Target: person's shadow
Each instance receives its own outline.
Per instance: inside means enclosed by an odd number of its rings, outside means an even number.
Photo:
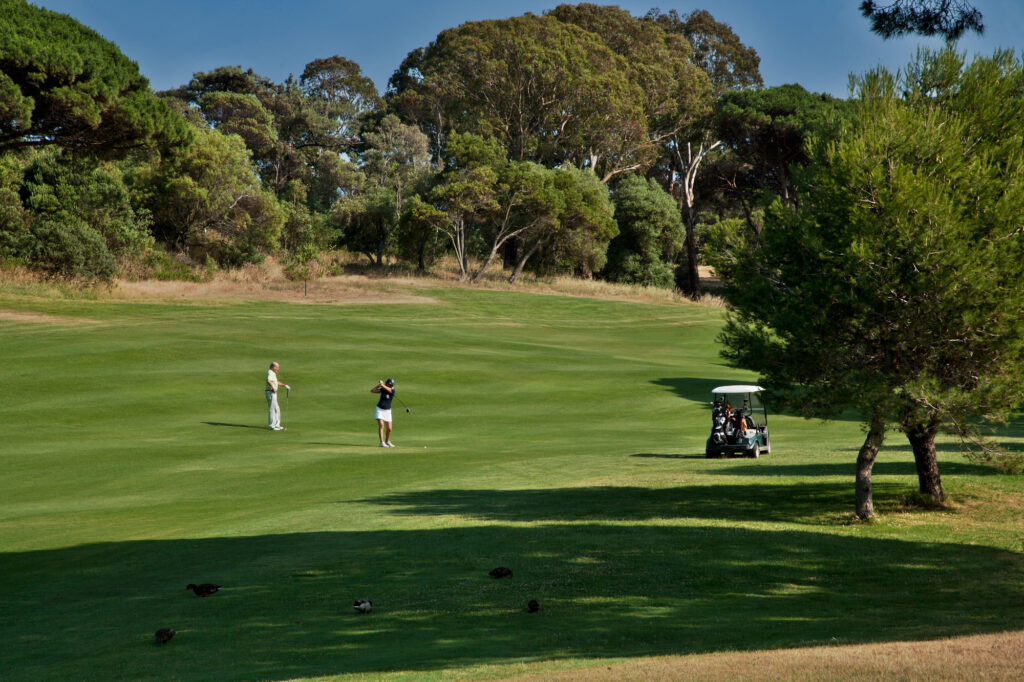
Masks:
[[[229,423],[204,421],[203,424],[214,426],[227,427],[245,428],[258,429],[265,429],[265,426],[259,426]]]

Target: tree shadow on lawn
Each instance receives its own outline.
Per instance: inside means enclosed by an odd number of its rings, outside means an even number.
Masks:
[[[849,477],[852,486],[856,471],[856,462],[854,457],[847,461],[828,463],[796,464],[780,464],[768,463],[763,460],[757,462],[735,465],[728,462],[719,467],[712,466],[700,473],[710,475],[765,477],[825,477],[844,476]],[[980,464],[944,461],[939,460],[939,470],[941,475],[997,476],[1002,473],[992,467]],[[911,454],[908,461],[876,462],[872,468],[873,477],[884,476],[900,476],[913,477],[916,482],[917,471]]]
[[[514,523],[547,522],[563,523],[695,519],[734,522],[779,522],[822,526],[822,513],[852,510],[854,493],[852,479],[850,483],[814,483],[704,485],[657,488],[625,486],[508,490],[503,491],[463,489],[394,494],[362,501],[391,508],[391,513],[401,516],[436,515]],[[875,490],[876,504],[884,504],[891,491],[885,485]]]
[[[299,533],[260,536],[112,542],[50,550],[0,554],[1,594],[8,614],[0,624],[0,668],[8,680],[86,678],[287,679],[310,676],[432,670],[543,659],[621,657],[931,638],[1024,628],[1024,568],[1018,555],[984,546],[913,542],[786,530],[757,530],[716,525],[682,526],[600,523],[595,520],[641,520],[678,513],[674,498],[697,492],[687,488],[646,495],[638,489],[589,488],[552,490],[423,492],[362,501],[393,506],[401,514],[467,513],[482,519],[552,521],[532,526],[503,525],[388,531]],[[209,580],[225,584],[223,592],[204,599],[182,592],[185,583]],[[174,627],[179,634],[165,647],[154,647],[151,634],[159,627]],[[353,598],[372,598],[375,612],[363,617],[350,608]],[[495,581],[486,573],[498,564],[513,568],[514,577]],[[726,502],[759,494],[715,487]],[[525,603],[534,597],[542,603],[539,614],[525,614]],[[595,522],[578,522],[581,505]]]

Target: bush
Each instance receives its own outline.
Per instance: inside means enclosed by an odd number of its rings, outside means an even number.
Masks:
[[[116,273],[116,263],[102,236],[81,220],[65,215],[62,220],[50,218],[37,219],[31,226],[29,243],[25,244],[28,262],[50,273],[67,277],[82,277],[109,280]]]
[[[682,247],[685,233],[680,214],[674,200],[653,180],[648,181],[638,176],[629,176],[623,180],[614,195],[615,217],[620,233],[609,243],[608,260],[603,272],[604,276],[612,281],[662,287],[673,287],[674,278],[671,264]]]

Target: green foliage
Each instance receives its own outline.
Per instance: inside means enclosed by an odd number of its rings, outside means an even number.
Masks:
[[[755,50],[743,44],[729,25],[717,21],[707,10],[694,10],[683,18],[674,8],[665,13],[653,8],[646,16],[647,20],[652,21],[668,33],[683,35],[692,47],[694,64],[709,76],[715,97],[728,91],[762,87],[763,83],[759,70],[760,59]]]
[[[621,181],[614,194],[615,217],[620,234],[608,245],[608,261],[602,275],[613,281],[671,288],[674,283],[673,264],[682,246],[685,233],[680,214],[674,201],[653,179],[647,180],[632,174]]]
[[[935,423],[968,436],[973,419],[1003,417],[1024,399],[1024,381],[1016,368],[1024,358],[1024,264],[1019,218],[1024,212],[1024,161],[1019,152],[1024,140],[1019,129],[1004,128],[1001,108],[1020,109],[1021,64],[998,54],[992,59],[979,58],[958,77],[954,96],[932,97],[880,70],[860,81],[860,105],[854,122],[833,142],[821,142],[813,148],[813,163],[798,175],[802,194],[799,206],[774,205],[766,220],[763,248],[749,248],[723,273],[730,284],[726,293],[734,309],[723,335],[729,359],[759,372],[778,397],[802,413],[829,417],[847,406],[915,432]],[[927,53],[918,64],[936,66],[949,57]],[[1005,86],[989,82],[994,73],[1006,80]],[[921,68],[906,73],[928,73],[933,69]]]
[[[407,203],[396,231],[396,240],[398,244],[398,255],[406,261],[416,263],[418,271],[426,271],[442,255],[446,244],[441,227],[447,220],[446,214],[425,201],[418,195],[413,195]]]
[[[505,161],[504,151],[496,141],[468,133],[455,133],[449,138],[446,165],[429,195],[431,203],[438,209],[447,215],[447,221],[436,225],[449,239],[459,265],[461,278],[468,277],[468,259],[474,236],[474,228],[476,224],[489,218],[499,207],[494,195],[499,169]]]
[[[341,156],[357,148],[357,134],[364,119],[377,111],[382,104],[371,81],[360,73],[358,65],[344,58],[335,56],[327,59],[318,59],[307,64],[298,83],[290,77],[281,85],[242,67],[221,67],[205,73],[196,73],[188,84],[161,94],[166,98],[196,107],[205,122],[227,133],[238,133],[245,141],[265,186],[280,197],[290,183],[299,181],[306,187],[306,200],[311,212],[326,212],[342,191],[350,187],[356,176],[354,165]]]
[[[10,258],[18,252],[17,236],[26,234],[29,217],[23,205],[20,194],[20,190],[23,182],[23,161],[13,154],[0,155],[0,254]]]
[[[750,197],[766,194],[781,197],[787,201],[795,201],[796,193],[791,176],[791,167],[808,162],[806,143],[811,136],[827,137],[833,134],[849,111],[851,105],[828,95],[811,93],[796,84],[756,90],[732,91],[724,94],[717,102],[713,125],[714,134],[743,165],[733,176],[734,192],[741,193],[750,201],[757,202]]]
[[[638,148],[627,154],[619,153],[607,169],[594,168],[606,180],[612,170],[623,171],[646,167],[652,162],[657,150],[657,142],[692,124],[708,110],[711,101],[708,75],[694,52],[691,36],[660,22],[636,18],[618,7],[583,3],[575,5],[563,4],[548,13],[561,21],[578,26],[598,36],[609,49],[623,58],[628,81],[639,88],[647,132],[646,144],[641,145],[637,140],[630,141]]]
[[[29,237],[24,245],[24,261],[58,276],[106,279],[110,279],[116,271],[116,264],[101,235],[94,230],[84,221],[66,212],[57,212],[33,220],[29,228]]]
[[[357,252],[364,254],[376,265],[383,265],[385,256],[393,252],[394,240],[395,195],[392,190],[378,186],[371,186],[366,190],[338,200],[332,208],[331,219],[341,232],[340,245]]]
[[[696,234],[701,246],[703,262],[717,272],[729,270],[734,264],[735,255],[743,251],[746,245],[745,221],[739,218],[727,218],[711,222],[698,224],[696,228]]]
[[[394,90],[390,103],[406,120],[419,126],[431,140],[436,157],[443,155],[447,134],[451,129],[499,140],[509,158],[553,165],[567,161],[579,165],[597,165],[604,173],[624,164],[642,163],[648,129],[641,102],[645,99],[638,85],[629,80],[628,63],[606,46],[600,36],[550,16],[526,15],[505,20],[472,22],[442,32],[427,48],[411,53],[390,82]]]
[[[126,57],[112,44],[68,16],[37,8],[21,0],[0,0],[0,86],[0,152],[21,147],[58,146],[118,155],[138,147],[158,146],[166,150],[187,143],[190,132],[184,121],[163,103],[152,96],[146,79],[139,74],[137,65]]]
[[[955,41],[968,31],[983,33],[982,13],[964,0],[893,0],[885,4],[868,0],[864,0],[860,6],[861,14],[871,20],[871,30],[886,39],[911,34],[919,34],[925,36],[941,36],[950,41]]]
[[[609,242],[619,233],[614,217],[614,207],[607,188],[592,171],[568,166],[555,169],[554,186],[560,197],[560,207],[556,222],[532,235],[523,248],[523,255],[516,269],[517,274],[529,262],[531,269],[539,273],[573,274],[588,278],[605,267]]]
[[[322,213],[311,211],[306,202],[306,190],[300,181],[292,181],[281,194],[279,204],[284,216],[284,222],[281,230],[280,245],[287,251],[295,253],[297,258],[300,252],[307,253],[311,250],[316,251],[330,248],[337,240],[339,236],[327,217]]]
[[[197,273],[196,269],[167,253],[159,244],[145,256],[142,263],[145,269],[143,274],[147,277],[163,281],[201,281],[202,277]]]
[[[85,223],[88,227],[102,236],[109,251],[118,258],[137,258],[148,251],[154,242],[150,232],[152,221],[146,209],[135,210],[120,168],[110,163],[97,164],[88,159],[66,153],[47,151],[35,159],[25,170],[24,191],[27,195],[26,206],[34,216],[71,216]]]
[[[144,199],[154,218],[154,231],[160,240],[187,249],[196,259],[203,260],[209,255],[222,265],[235,265],[259,260],[262,252],[277,246],[285,216],[273,194],[264,190],[250,163],[250,156],[239,136],[227,136],[213,130],[197,129],[194,143],[185,151],[139,175],[137,182],[150,189]]]
[[[111,163],[97,163],[92,159],[52,149],[34,153],[25,167],[11,156],[3,165],[9,186],[5,195],[3,224],[0,228],[0,251],[28,266],[66,277],[96,277],[107,279],[115,273],[115,258],[123,262],[137,261],[152,248],[153,239],[150,233],[151,219],[144,209],[135,209],[119,168]]]

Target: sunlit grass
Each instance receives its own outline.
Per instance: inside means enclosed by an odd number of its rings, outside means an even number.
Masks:
[[[823,424],[772,414],[773,454],[759,460],[703,458],[709,388],[752,377],[720,363],[715,342],[723,311],[672,299],[635,301],[494,290],[367,278],[349,286],[401,296],[429,296],[431,303],[297,305],[274,301],[123,299],[113,295],[44,297],[3,289],[0,308],[20,314],[0,319],[8,418],[0,464],[0,592],[6,612],[0,623],[2,679],[289,679],[353,675],[436,679],[535,674],[618,659],[920,640],[1024,628],[1023,480],[963,460],[953,443],[940,443],[940,466],[952,503],[931,513],[905,503],[917,484],[909,448],[892,435],[875,469],[877,523],[853,522],[853,464],[862,436],[858,423]],[[395,449],[377,449],[370,386],[391,375],[412,412],[396,411]],[[273,359],[290,385],[286,433],[266,432],[262,374]],[[184,593],[186,583],[222,582],[223,592],[203,600]],[[175,627],[176,638],[161,648],[151,643],[154,630]],[[374,613],[362,616],[351,608],[354,598],[374,599]],[[513,568],[514,577],[495,581],[486,573],[499,564]],[[525,603],[536,598],[542,610],[528,615]]]

